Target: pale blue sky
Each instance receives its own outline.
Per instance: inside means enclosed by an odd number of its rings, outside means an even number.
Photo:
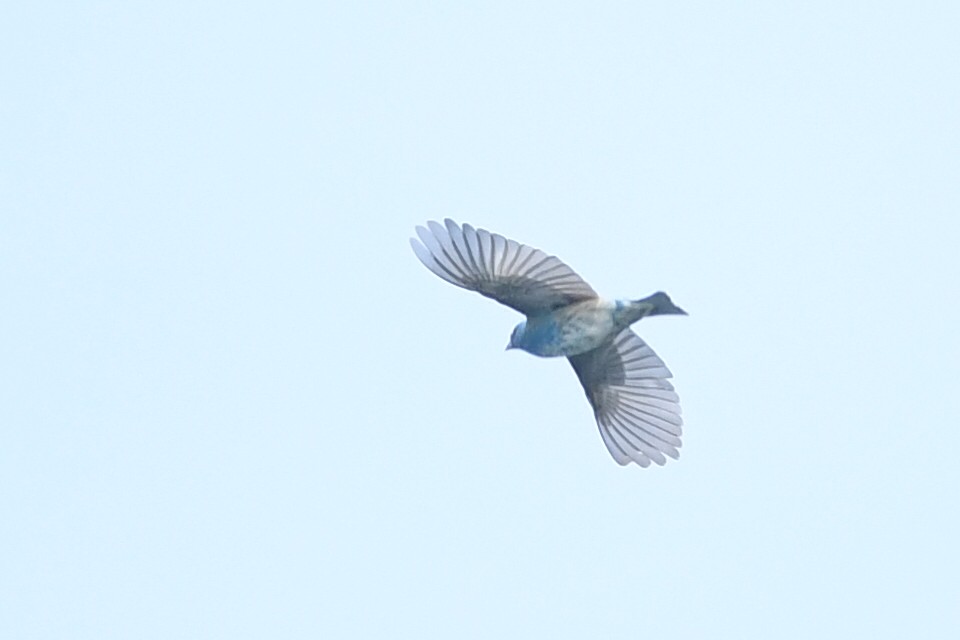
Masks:
[[[13,639],[248,638],[949,638],[960,629],[960,469],[960,341],[957,336],[960,229],[960,10],[954,2],[490,3],[23,2],[7,7],[0,25],[0,361],[0,637]],[[607,454],[570,365],[503,350],[518,314],[440,281],[418,263],[407,242],[416,224],[448,216],[501,233],[561,257],[606,296],[637,297],[665,289],[691,316],[647,319],[635,327],[672,368],[687,422],[681,460],[658,469],[620,468]]]

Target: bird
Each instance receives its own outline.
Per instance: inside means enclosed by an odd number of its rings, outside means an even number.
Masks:
[[[592,407],[601,438],[614,460],[622,466],[634,463],[646,469],[652,462],[663,466],[669,457],[678,460],[683,426],[678,395],[670,381],[671,372],[651,348],[629,326],[650,315],[688,315],[661,290],[640,300],[601,298],[576,272],[555,256],[468,224],[461,225],[448,218],[442,224],[433,220],[416,227],[417,238],[409,239],[416,256],[429,270],[447,282],[495,300],[527,316],[513,330],[506,349],[519,349],[540,357],[566,357],[571,364]]]

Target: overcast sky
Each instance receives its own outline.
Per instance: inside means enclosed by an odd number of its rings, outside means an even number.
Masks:
[[[960,10],[954,2],[403,2],[103,2],[14,2],[0,22],[0,635],[10,639],[330,638],[946,638],[960,629],[960,467],[960,340],[957,335],[960,222]],[[519,314],[439,280],[419,263],[407,243],[417,224],[448,216],[557,254],[605,296],[638,298],[663,289],[691,315],[644,319],[634,328],[671,367],[687,421],[681,459],[662,468],[618,467],[606,451],[570,364],[503,349]]]

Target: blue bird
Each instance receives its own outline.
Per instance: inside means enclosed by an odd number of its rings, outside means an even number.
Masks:
[[[653,350],[628,327],[646,316],[670,314],[686,315],[663,291],[639,300],[602,300],[586,282],[558,258],[490,232],[446,219],[444,224],[432,221],[415,229],[420,241],[411,237],[411,245],[419,260],[437,276],[455,285],[481,294],[517,310],[527,317],[514,328],[507,349],[517,348],[542,357],[568,357],[592,405],[603,442],[616,462],[623,466],[632,462],[647,468],[651,461],[663,466],[667,456],[678,459],[681,444],[682,424],[679,398],[668,379],[673,376]]]

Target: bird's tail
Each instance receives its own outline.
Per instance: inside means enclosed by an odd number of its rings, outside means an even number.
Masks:
[[[632,301],[632,305],[641,315],[637,318],[655,315],[675,314],[676,315],[687,315],[686,311],[675,305],[667,294],[663,292],[658,292],[642,299]]]

